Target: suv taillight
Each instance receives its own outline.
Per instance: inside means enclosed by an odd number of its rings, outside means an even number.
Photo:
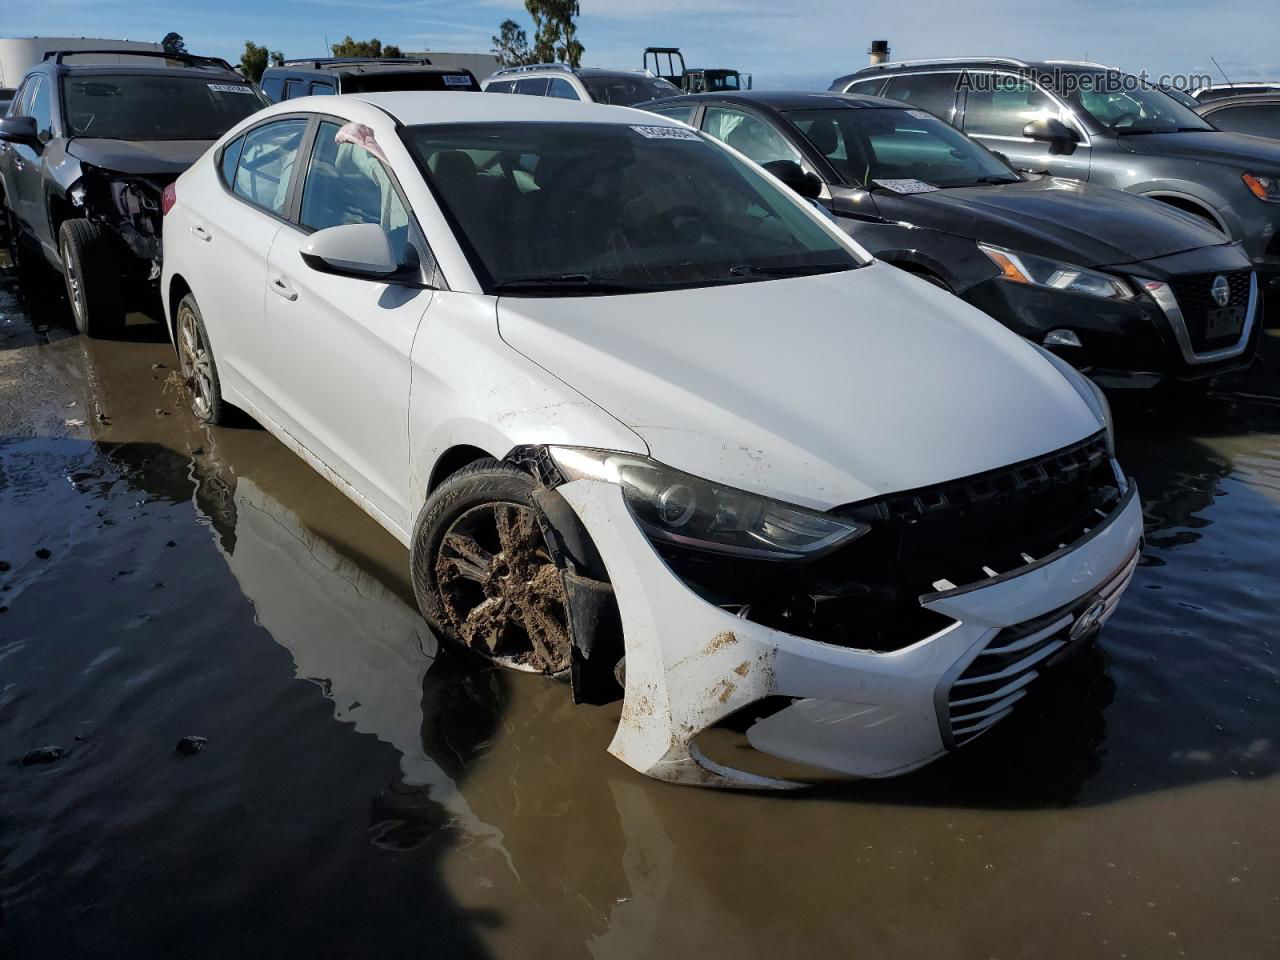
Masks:
[[[161,201],[161,206],[162,216],[167,214],[172,208],[176,201],[176,187],[173,182],[163,188]]]

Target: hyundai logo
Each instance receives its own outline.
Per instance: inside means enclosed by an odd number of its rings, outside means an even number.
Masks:
[[[1070,629],[1069,640],[1074,641],[1079,639],[1097,627],[1106,609],[1103,599],[1098,599],[1087,608],[1076,620]]]
[[[1225,307],[1229,304],[1231,297],[1231,292],[1230,285],[1226,277],[1222,275],[1218,275],[1213,279],[1210,289],[1210,293],[1215,303],[1220,307]]]

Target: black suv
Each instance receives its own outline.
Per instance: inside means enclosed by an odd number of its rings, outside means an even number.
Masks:
[[[1081,180],[1156,199],[1197,215],[1242,244],[1264,286],[1280,286],[1280,142],[1220,130],[1176,100],[1134,76],[1099,64],[1068,61],[1026,61],[1002,58],[890,62],[868,67],[834,81],[830,90],[887,97],[909,103],[945,119],[1022,170]]]
[[[26,274],[27,253],[46,260],[63,274],[77,329],[94,337],[119,332],[128,309],[153,305],[160,271],[162,210],[164,189],[230,127],[268,104],[264,96],[221,59],[132,51],[53,52],[28,72],[0,127],[0,185],[11,244]]]
[[[459,67],[434,66],[428,58],[312,58],[285,61],[283,65],[268,68],[263,74],[260,83],[263,91],[274,103],[306,96],[346,94],[360,92],[413,91],[480,91],[480,85],[469,70]]]
[[[1202,380],[1249,364],[1260,332],[1261,297],[1241,246],[1190,214],[1119,191],[1047,177],[1025,176],[942,120],[904,103],[863,96],[790,92],[728,92],[677,97],[644,105],[643,109],[691,124],[743,154],[833,215],[839,226],[874,255],[959,296],[1017,332],[1057,353],[1107,387],[1148,387],[1171,380]]]

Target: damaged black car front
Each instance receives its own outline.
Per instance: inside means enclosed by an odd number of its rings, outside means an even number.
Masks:
[[[222,61],[130,55],[128,64],[78,64],[79,55],[57,54],[31,72],[52,93],[50,136],[30,144],[44,204],[9,204],[23,238],[63,274],[77,329],[92,336],[110,336],[123,326],[126,312],[155,305],[161,258],[161,222],[166,188],[230,127],[269,103],[263,95]]]

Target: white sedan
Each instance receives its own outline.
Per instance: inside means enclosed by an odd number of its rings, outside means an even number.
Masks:
[[[291,100],[260,112],[231,131],[170,188],[164,200],[164,305],[196,417],[217,425],[231,406],[248,412],[406,544],[421,611],[445,642],[506,666],[570,678],[577,699],[624,702],[611,752],[639,771],[669,781],[750,788],[792,785],[761,771],[752,750],[732,765],[713,760],[697,741],[713,725],[738,723],[753,750],[830,774],[879,778],[916,768],[990,729],[1110,616],[1136,565],[1142,529],[1137,492],[1115,463],[1107,404],[1089,381],[956,298],[875,260],[762,169],[680,123],[622,108],[519,97],[390,93]]]

